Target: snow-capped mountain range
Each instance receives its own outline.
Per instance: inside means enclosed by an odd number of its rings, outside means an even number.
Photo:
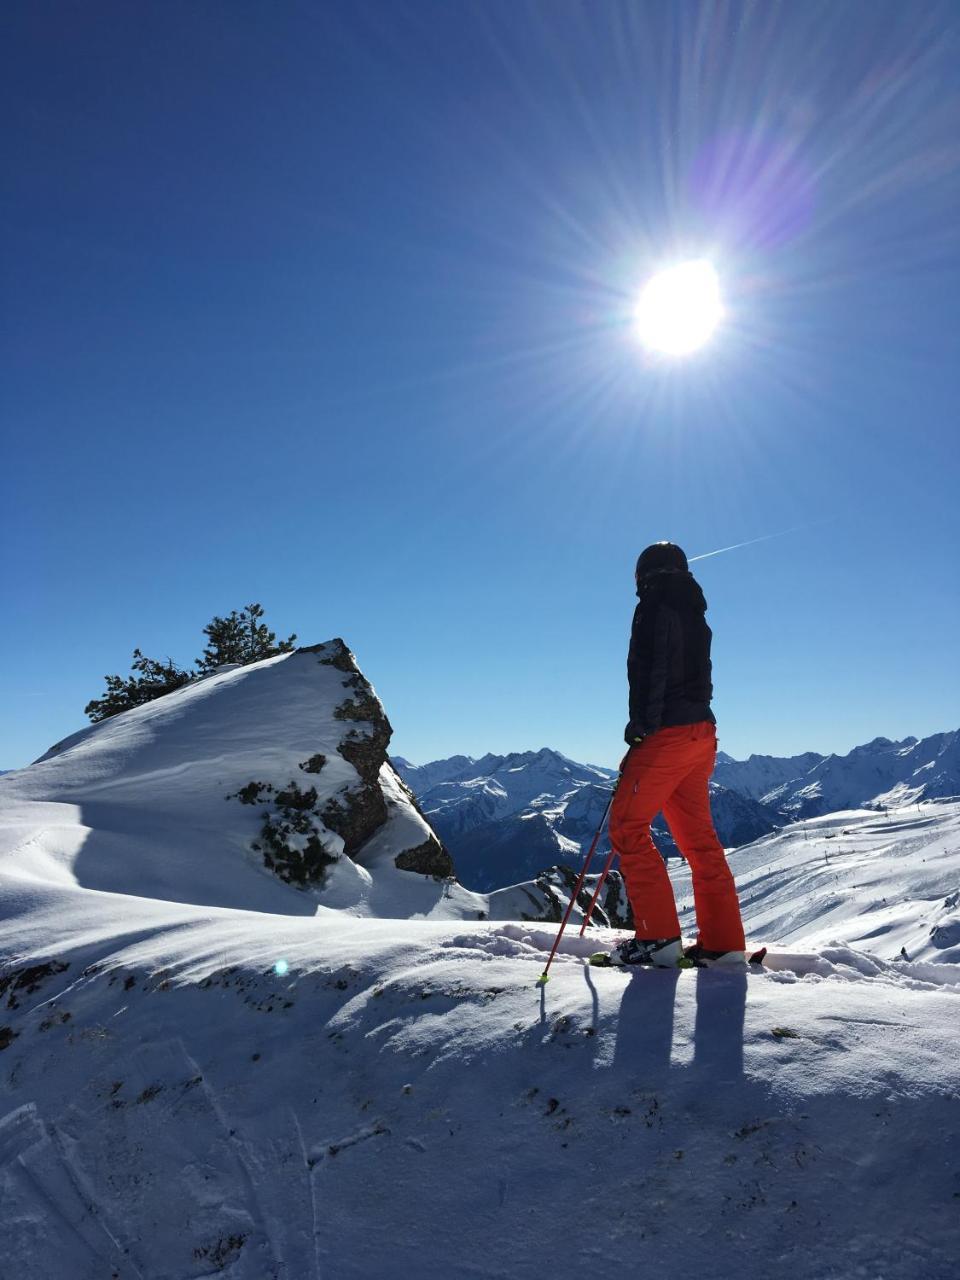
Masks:
[[[576,906],[545,986],[537,985],[571,889],[561,872],[484,895],[461,887],[384,754],[390,731],[381,705],[340,641],[219,674],[74,735],[36,764],[0,778],[0,1276],[14,1280],[203,1280],[354,1280],[459,1276],[614,1280],[630,1258],[650,1274],[693,1274],[953,1280],[958,1247],[956,1113],[960,1081],[960,802],[943,802],[815,817],[731,852],[749,938],[770,946],[766,969],[747,972],[586,970],[583,956],[618,939],[603,926],[580,939]],[[513,761],[483,775],[515,783],[526,813],[556,761]],[[608,772],[566,762],[558,767],[585,802],[609,785]],[[678,862],[670,866],[687,935],[694,929],[689,877]]]
[[[399,756],[391,762],[417,798],[423,812],[451,852],[463,884],[485,893],[534,876],[553,863],[577,863],[600,821],[616,771],[574,761],[548,748],[476,758],[459,755],[418,766]],[[880,738],[841,757],[809,753],[789,758],[754,756],[742,762],[720,752],[711,788],[711,805],[717,830],[725,847],[737,847],[794,820],[840,809],[887,806],[960,794],[960,732],[895,743]],[[668,856],[676,851],[663,822],[654,825],[658,844]],[[599,850],[609,849],[604,836]]]
[[[714,777],[716,781],[775,808],[792,818],[805,818],[853,807],[892,807],[924,799],[934,799],[960,795],[960,731],[954,730],[919,739],[910,737],[898,742],[881,737],[855,748],[844,756],[809,753],[788,759],[753,754],[746,761],[737,761],[719,752]]]

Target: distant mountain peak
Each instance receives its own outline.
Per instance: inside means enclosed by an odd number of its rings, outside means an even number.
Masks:
[[[904,744],[900,743],[896,744],[891,740],[883,736],[878,736],[869,742],[856,746],[850,751],[849,755],[863,755],[886,749],[895,746],[900,746]]]
[[[752,755],[745,761],[737,761],[718,753],[715,781],[776,808],[791,818],[817,816],[836,811],[941,797],[960,793],[960,761],[954,747],[958,739],[957,730],[933,735],[921,740],[911,736],[897,742],[880,735],[842,755],[834,752],[824,757],[815,753],[786,758]]]

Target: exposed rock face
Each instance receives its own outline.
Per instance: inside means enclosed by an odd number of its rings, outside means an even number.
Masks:
[[[284,880],[298,885],[323,887],[340,853],[362,862],[364,846],[389,822],[391,814],[381,781],[381,772],[385,767],[394,773],[386,758],[392,729],[380,702],[342,638],[319,645],[299,648],[294,656],[316,655],[318,663],[344,674],[340,685],[343,695],[330,709],[336,755],[350,768],[335,767],[330,741],[317,743],[319,748],[298,764],[302,772],[320,777],[317,786],[302,787],[294,780],[281,784],[253,780],[233,795],[243,803],[267,805],[263,810],[260,837],[253,847],[262,854],[266,865]],[[453,861],[424,819],[416,843],[395,853],[394,864],[398,869],[438,877],[454,875]],[[407,788],[402,789],[422,820],[423,816]]]
[[[306,761],[300,763],[299,768],[308,773],[318,774],[326,763],[327,757],[321,753],[316,753]]]
[[[325,825],[343,839],[345,852],[352,858],[363,845],[386,821],[388,816],[386,802],[379,785],[375,782],[358,788],[346,788],[340,793],[342,797],[330,799],[320,812]]]
[[[521,919],[560,922],[567,902],[575,887],[579,872],[567,865],[558,864],[542,872],[533,883],[542,896],[542,904],[530,899],[539,910],[521,913]],[[634,919],[620,871],[610,871],[593,908],[592,921],[596,925],[621,929],[634,929]],[[576,900],[579,918],[583,918],[588,910],[597,884],[598,875],[587,876]]]
[[[443,878],[454,876],[454,867],[450,855],[435,836],[431,835],[422,845],[404,851],[395,858],[395,865],[400,869]]]
[[[344,838],[346,851],[351,857],[367,839],[387,821],[386,800],[379,784],[379,772],[386,760],[392,729],[381,704],[356,666],[353,656],[343,645],[343,652],[325,660],[340,670],[349,671],[343,687],[351,692],[334,710],[333,715],[338,720],[355,723],[364,727],[350,728],[340,742],[338,752],[359,774],[362,786],[345,791],[342,800],[332,799],[323,811],[324,823]]]
[[[633,931],[635,922],[622,874],[614,869],[608,875],[593,913],[596,914],[599,908],[606,917],[608,927]]]
[[[433,830],[412,790],[390,764],[397,785],[429,830],[429,835],[426,841],[405,851],[396,858],[397,869],[412,871],[441,878],[454,878],[456,874],[454,863],[449,851]]]
[[[494,891],[488,897],[490,919],[519,920],[557,923],[561,921],[579,876],[579,870],[565,864],[556,864],[543,871],[533,879]],[[633,931],[634,921],[621,874],[614,870],[609,872],[592,912],[592,925]],[[586,877],[573,906],[568,927],[579,926],[588,911],[601,874],[597,872]]]

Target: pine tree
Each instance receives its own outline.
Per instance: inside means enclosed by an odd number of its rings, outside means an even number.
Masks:
[[[84,710],[92,722],[99,722],[121,712],[146,703],[173,691],[192,681],[195,677],[179,667],[170,659],[163,663],[144,656],[138,648],[133,651],[132,670],[139,674],[125,678],[118,675],[105,676],[107,691],[104,697],[89,702]]]
[[[226,618],[215,616],[204,629],[208,644],[201,658],[195,660],[196,672],[180,669],[169,657],[165,663],[145,657],[139,649],[134,649],[132,669],[136,674],[125,678],[119,675],[106,675],[106,693],[102,698],[93,700],[83,709],[91,721],[98,722],[158,698],[210,673],[225,663],[247,664],[293,650],[298,637],[294,634],[278,643],[275,635],[262,620],[265,610],[255,602],[240,612],[234,611]]]
[[[265,612],[258,602],[246,606],[242,612],[232,611],[227,618],[216,616],[203,630],[209,642],[201,658],[197,659],[195,664],[200,675],[209,674],[221,665],[229,663],[247,664],[293,650],[297,638],[296,633],[277,643],[275,634],[261,621]]]

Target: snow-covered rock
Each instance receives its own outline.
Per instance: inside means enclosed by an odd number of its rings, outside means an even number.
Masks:
[[[487,895],[487,915],[493,920],[520,920],[544,922],[561,922],[579,878],[580,869],[562,864],[543,869],[534,879],[499,889]],[[581,927],[592,907],[591,926],[633,931],[634,920],[622,875],[616,868],[611,869],[600,885],[603,862],[598,858],[593,870],[585,876],[581,889],[571,909],[569,920],[571,929]]]
[[[319,902],[369,911],[372,896],[396,894],[396,914],[429,909],[441,893],[434,878],[452,876],[452,862],[386,758],[391,729],[382,706],[342,640],[219,672],[147,704],[85,728],[52,748],[37,763],[0,779],[0,808],[15,819],[13,849],[0,833],[0,856],[7,874],[37,877],[55,865],[57,882],[63,886],[198,905],[313,914]]]

